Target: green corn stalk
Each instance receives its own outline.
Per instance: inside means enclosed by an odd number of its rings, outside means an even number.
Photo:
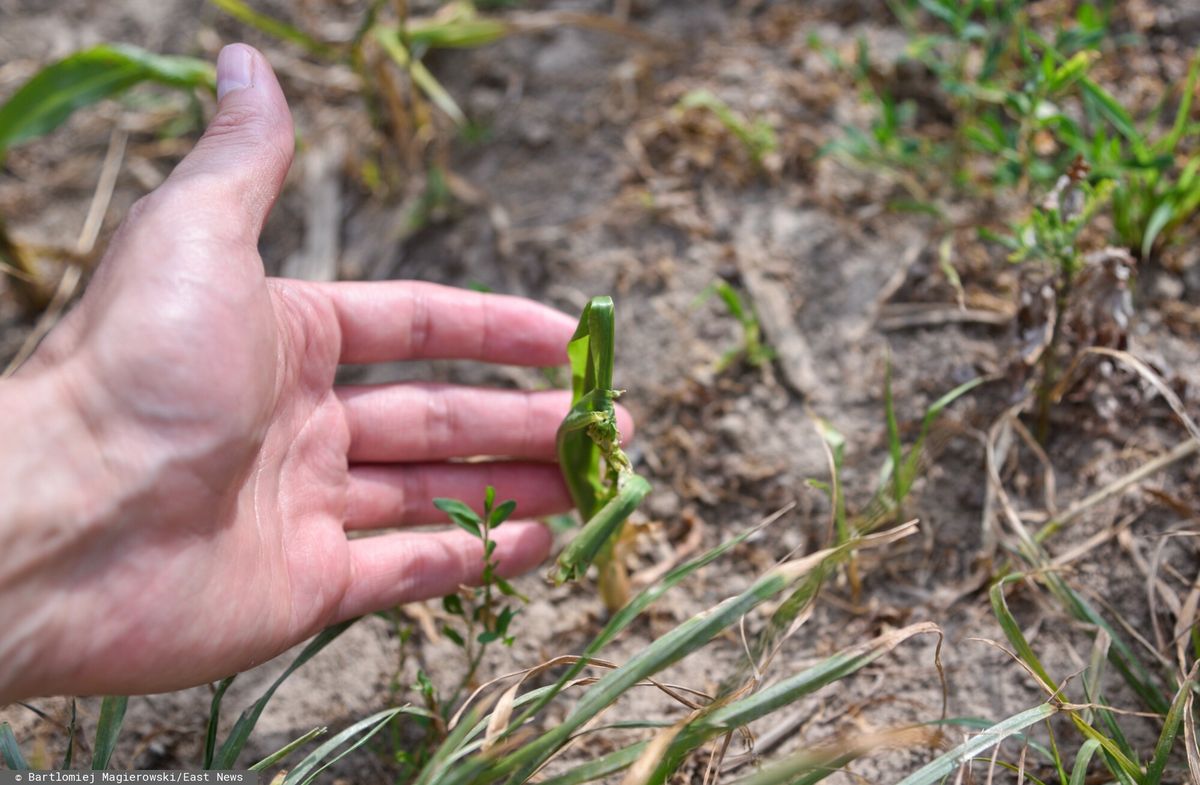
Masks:
[[[626,520],[650,490],[649,482],[635,473],[626,454],[621,450],[614,405],[618,392],[612,388],[614,357],[614,307],[610,296],[594,297],[585,308],[567,349],[572,371],[572,407],[559,428],[557,438],[558,454],[563,475],[573,500],[585,523],[582,530],[562,552],[550,577],[558,584],[582,577],[594,561],[600,570],[599,589],[606,606],[613,613],[626,603],[628,590],[624,569],[613,550]]]

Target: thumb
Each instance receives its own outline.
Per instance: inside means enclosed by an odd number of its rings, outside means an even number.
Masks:
[[[191,204],[216,206],[237,212],[230,229],[255,246],[264,222],[279,193],[292,160],[294,141],[292,120],[284,95],[272,69],[263,55],[252,47],[239,43],[223,47],[217,59],[218,111],[194,148],[177,167],[164,185],[171,190],[180,189]]]

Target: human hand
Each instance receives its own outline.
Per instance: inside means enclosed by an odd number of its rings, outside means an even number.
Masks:
[[[83,299],[14,378],[0,384],[0,425],[11,448],[0,458],[0,619],[0,703],[37,694],[142,693],[209,682],[265,661],[331,623],[404,602],[443,595],[480,578],[481,544],[461,531],[403,532],[349,539],[347,532],[440,522],[431,500],[442,495],[477,503],[490,483],[525,516],[542,516],[571,506],[554,461],[555,430],[569,403],[568,395],[402,384],[366,388],[334,386],[338,364],[429,358],[456,358],[539,366],[562,364],[574,320],[530,301],[409,282],[318,284],[266,278],[255,246],[291,161],[294,134],[286,101],[265,58],[246,45],[233,45],[220,53],[218,111],[201,141],[162,186],[136,204],[114,238]],[[515,522],[495,530],[500,573],[511,577],[545,559],[551,538],[540,524]],[[470,456],[505,456],[512,461],[453,463]]]

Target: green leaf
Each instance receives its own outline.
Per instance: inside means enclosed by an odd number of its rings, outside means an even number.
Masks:
[[[1059,709],[1052,704],[1046,703],[1020,713],[994,725],[944,754],[901,781],[896,785],[936,785],[960,767],[982,753],[1001,743],[1005,739],[1014,734],[1057,713]]]
[[[892,365],[889,357],[886,364],[885,373],[884,400],[889,455],[892,469],[893,500],[896,504],[898,516],[902,514],[902,505],[905,494],[901,470],[903,457],[901,437],[895,411],[892,387]]]
[[[325,770],[364,744],[396,717],[401,714],[427,718],[433,717],[427,710],[406,706],[381,711],[355,723],[329,739],[306,757],[289,772],[283,781],[283,785],[309,785]]]
[[[463,607],[461,599],[457,594],[451,594],[443,597],[442,601],[443,607],[447,613],[459,616],[463,616]]]
[[[206,732],[203,768],[207,770],[212,768],[212,762],[214,758],[222,700],[227,690],[236,678],[236,674],[220,680],[214,693],[210,707],[210,714]]]
[[[629,475],[616,497],[599,510],[563,550],[559,556],[553,578],[558,583],[581,578],[591,564],[615,536],[625,521],[651,491],[651,485],[639,475]]]
[[[453,522],[469,533],[478,538],[482,537],[482,526],[483,522],[479,515],[472,510],[468,505],[458,500],[443,498],[434,498],[433,503],[436,508],[448,515]]]
[[[1086,778],[1089,764],[1094,754],[1100,747],[1099,742],[1093,739],[1087,739],[1078,751],[1074,765],[1072,769],[1068,785],[1084,785]]]
[[[1158,205],[1151,214],[1145,226],[1140,252],[1142,260],[1148,260],[1155,242],[1162,230],[1171,222],[1175,215],[1176,205],[1172,200],[1166,200]]]
[[[1184,680],[1171,705],[1155,748],[1154,756],[1147,768],[1144,781],[1146,785],[1159,785],[1172,751],[1183,720],[1188,698],[1196,683],[1190,678]],[[1191,673],[1194,677],[1195,667]]]
[[[442,630],[443,635],[449,639],[454,643],[461,648],[465,648],[465,641],[461,634],[451,627],[447,625],[443,625]]]
[[[0,756],[3,760],[6,767],[11,770],[26,771],[29,767],[21,752],[10,724],[6,722],[0,722]]]
[[[1145,143],[1132,118],[1129,114],[1113,96],[1089,78],[1085,77],[1080,80],[1085,96],[1092,100],[1092,105],[1132,144],[1136,153],[1140,154],[1145,152]]]
[[[410,21],[405,30],[408,39],[414,47],[441,48],[477,48],[497,41],[509,34],[512,30],[507,23],[498,19],[477,16],[472,18],[454,18],[447,21],[436,18]]]
[[[489,521],[490,527],[494,528],[507,521],[514,511],[517,505],[515,500],[508,500],[493,509]]]
[[[112,755],[115,749],[117,740],[123,721],[129,697],[121,696],[108,696],[102,700],[93,749],[92,770],[100,771],[107,769]]]
[[[215,91],[215,69],[209,62],[190,57],[158,55],[130,45],[104,44],[74,54],[41,70],[14,94],[0,109],[0,160],[12,145],[52,132],[76,110],[114,96],[142,82],[154,82],[182,89],[204,88]]]
[[[385,51],[398,66],[407,70],[412,81],[431,101],[458,125],[466,125],[467,118],[456,102],[420,60],[413,58],[404,44],[398,29],[378,24],[372,31],[376,39],[383,47]]]
[[[292,25],[255,10],[241,0],[209,0],[218,8],[242,22],[261,31],[274,38],[284,40],[298,45],[312,54],[324,57],[330,57],[336,54],[336,48],[318,41]]]
[[[649,742],[641,741],[597,758],[557,776],[542,781],[539,785],[580,785],[621,771],[633,764],[642,754]]]
[[[1009,610],[1004,595],[1004,587],[1008,584],[1024,579],[1025,575],[1015,574],[1007,576],[993,585],[989,592],[990,600],[995,614],[1006,637],[1013,646],[1017,655],[1023,663],[1033,671],[1048,689],[1057,692],[1059,688],[1056,682],[1048,673],[1032,649],[1018,623]]]
[[[325,629],[310,641],[288,667],[270,686],[259,699],[242,713],[214,758],[212,768],[220,770],[232,770],[262,712],[277,690],[289,676],[343,633],[359,619],[354,618]]]
[[[250,771],[260,772],[274,765],[285,758],[297,749],[327,732],[328,728],[323,726],[312,729],[302,736],[290,742],[275,752],[267,756],[249,767]]]
[[[67,747],[62,765],[60,770],[71,770],[74,758],[76,734],[78,730],[77,715],[77,698],[72,697],[68,729]]]

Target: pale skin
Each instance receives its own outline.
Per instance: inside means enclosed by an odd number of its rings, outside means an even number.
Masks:
[[[554,433],[570,402],[565,393],[507,391],[415,384],[348,387],[333,384],[337,365],[440,357],[548,367],[562,363],[575,320],[528,300],[412,282],[316,284],[265,277],[256,242],[292,159],[293,129],[285,98],[266,60],[249,46],[232,45],[218,58],[219,109],[202,140],[161,187],[138,203],[118,230],[84,296],[20,371],[0,386],[0,703],[46,694],[128,694],[164,691],[208,682],[259,664],[337,621],[415,600],[437,597],[480,578],[481,546],[463,531],[402,531],[407,526],[442,522],[431,499],[447,495],[480,506],[486,484],[518,502],[518,517],[533,518],[568,509],[571,502],[554,463]],[[543,525],[508,522],[494,532],[501,575],[524,573],[546,559],[552,540]],[[507,459],[464,464],[453,459],[498,455]],[[622,411],[622,432],[632,428]]]

